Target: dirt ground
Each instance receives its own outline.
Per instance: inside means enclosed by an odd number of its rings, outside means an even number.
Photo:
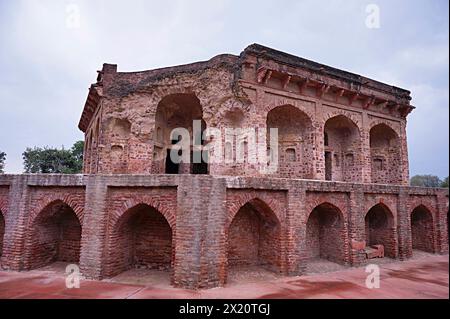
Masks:
[[[366,287],[367,274],[364,267],[352,268],[321,260],[312,261],[307,266],[306,275],[294,277],[284,277],[259,267],[245,267],[230,269],[226,287],[195,291],[170,287],[170,272],[153,270],[137,269],[127,271],[113,278],[101,281],[81,280],[79,288],[66,288],[65,263],[56,263],[43,268],[27,272],[14,272],[0,271],[0,298],[54,299],[65,298],[112,298],[116,299],[131,298],[164,298],[168,299],[185,298],[245,298],[254,299],[281,298],[285,299],[316,298],[320,299],[351,298],[377,299],[392,298],[449,298],[449,262],[448,255],[436,255],[415,251],[414,258],[402,262],[386,258],[371,260],[371,263],[379,265],[381,271],[380,288],[370,289]]]

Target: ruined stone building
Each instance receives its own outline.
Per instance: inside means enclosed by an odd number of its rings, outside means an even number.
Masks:
[[[410,258],[416,249],[438,254],[448,253],[448,192],[441,189],[408,187],[407,115],[415,108],[410,103],[410,92],[380,82],[258,45],[253,43],[239,55],[220,55],[204,62],[139,72],[118,72],[116,65],[104,64],[95,83],[91,85],[78,127],[85,133],[84,170],[83,175],[0,175],[0,248],[2,269],[31,270],[58,260],[78,264],[86,277],[97,279],[108,278],[134,267],[165,269],[174,286],[193,288],[208,288],[226,284],[229,269],[243,265],[256,265],[284,275],[301,275],[310,261],[321,258],[354,267],[366,263],[365,247],[377,244],[384,245],[386,257],[403,260]],[[183,154],[191,159],[200,156],[203,160],[174,162],[169,155],[180,140],[174,140],[172,129],[184,127],[194,141]],[[255,145],[271,159],[277,152],[278,164],[273,171],[265,171],[269,161],[249,161],[255,152]],[[256,139],[249,135],[230,134],[226,128],[251,128],[260,132]],[[224,161],[213,162],[204,159],[221,153],[210,145],[220,139]],[[276,149],[270,146],[269,128],[278,128],[278,145]],[[216,135],[205,138],[208,128],[216,128]],[[194,130],[194,120],[201,124]]]

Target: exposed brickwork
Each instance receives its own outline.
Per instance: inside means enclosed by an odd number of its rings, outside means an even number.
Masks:
[[[367,262],[364,251],[365,245],[384,244],[387,257],[403,259],[411,257],[415,248],[442,254],[448,253],[448,194],[446,190],[408,187],[408,159],[406,137],[406,117],[412,110],[408,91],[257,45],[251,45],[239,56],[221,55],[205,62],[142,72],[117,72],[117,66],[105,64],[99,74],[97,82],[91,86],[79,126],[85,135],[83,175],[0,175],[0,227],[1,267],[5,269],[25,270],[42,266],[56,260],[78,263],[85,277],[99,279],[113,276],[132,267],[168,269],[174,286],[196,289],[226,285],[229,268],[245,265],[260,266],[285,275],[301,275],[312,258],[321,258],[351,266],[358,266]],[[200,131],[216,127],[221,134],[226,162],[203,164],[181,163],[177,166],[166,159],[173,146],[171,130],[182,125],[192,137],[194,128],[191,120],[200,120]],[[261,168],[267,168],[267,162],[253,163],[249,160],[256,154],[252,144],[270,154],[268,128],[279,128],[279,166],[271,174],[263,174]],[[226,132],[228,128],[258,128],[258,140],[253,142],[249,136],[237,138],[235,132]],[[189,148],[189,157],[201,151],[213,155],[218,151],[208,145],[216,136]],[[233,162],[238,153],[243,155],[243,162]]]
[[[13,220],[5,216],[5,238],[1,265],[8,269],[27,269],[41,266],[53,260],[80,261],[81,268],[87,277],[100,278],[114,275],[132,266],[153,267],[170,269],[173,285],[193,288],[218,286],[226,283],[228,266],[252,263],[286,274],[301,274],[306,263],[312,258],[320,257],[355,266],[362,262],[359,248],[354,242],[367,240],[366,221],[376,224],[369,228],[369,243],[380,242],[387,247],[387,253],[394,257],[398,247],[401,256],[410,256],[413,247],[441,253],[447,252],[440,238],[444,238],[432,223],[416,223],[416,218],[407,217],[407,223],[396,221],[404,219],[403,210],[411,216],[415,206],[440,216],[447,216],[448,193],[443,190],[389,186],[335,183],[289,179],[220,177],[180,175],[117,176],[89,176],[81,177],[32,175],[0,176],[0,185],[8,179],[11,191],[8,202],[14,201],[13,195],[26,194],[24,204],[15,212],[9,204],[8,211],[19,215]],[[377,218],[387,215],[387,231],[379,231]],[[431,243],[436,243],[422,248],[419,243]],[[375,210],[375,222],[369,218]],[[14,247],[7,241],[11,238],[15,241]]]
[[[161,268],[170,268],[174,251],[174,238],[176,202],[176,188],[133,188],[133,189],[117,187],[111,189],[108,193],[108,204],[109,218],[107,233],[107,259],[104,272],[104,276],[110,277],[132,267]],[[114,253],[118,251],[122,252],[120,254]]]
[[[84,173],[162,174],[166,172],[167,154],[172,149],[171,130],[180,126],[193,133],[193,120],[200,120],[203,128],[218,128],[222,135],[222,154],[231,162],[209,163],[208,172],[212,175],[234,175],[261,176],[260,169],[265,163],[251,163],[250,159],[257,153],[254,148],[248,148],[256,143],[248,136],[238,140],[235,135],[226,134],[225,128],[254,128],[261,129],[279,128],[279,167],[270,176],[353,182],[368,182],[386,184],[408,184],[408,163],[406,141],[406,116],[413,108],[409,103],[409,92],[296,57],[254,44],[244,50],[240,57],[229,55],[218,56],[208,61],[175,67],[131,73],[117,72],[117,66],[105,64],[96,83],[91,88],[79,126],[86,134]],[[193,173],[193,165],[183,164],[174,169],[180,173]],[[258,136],[257,147],[267,150],[269,139]],[[242,151],[243,161],[233,161]],[[207,149],[198,143],[198,151]],[[320,81],[312,74],[321,73]]]
[[[384,204],[377,204],[370,209],[366,215],[365,220],[365,226],[366,244],[369,246],[382,244],[384,246],[385,256],[393,258],[397,258],[397,245],[396,224],[392,213]]]
[[[280,266],[281,237],[280,234],[281,227],[280,223],[268,207],[258,201],[254,201],[243,206],[235,216],[228,230],[228,262],[229,266],[244,265],[262,265],[272,269],[278,270]]]
[[[346,234],[342,215],[338,208],[328,203],[324,203],[316,207],[309,216],[306,228],[306,245],[308,248],[307,252],[310,259],[321,258],[340,263],[345,263],[345,255],[344,251],[346,247],[344,243],[345,242]]]
[[[81,234],[81,226],[83,222],[83,214],[85,195],[83,187],[56,187],[52,186],[46,187],[37,186],[39,187],[31,186],[29,190],[28,196],[31,209],[27,219],[27,226],[26,239],[24,245],[25,255],[24,268],[31,269],[41,267],[55,261],[78,262],[80,256]]]
[[[0,186],[0,257],[1,257],[3,250],[3,243],[5,231],[5,216],[8,204],[9,191],[9,187],[7,186]]]
[[[41,267],[55,261],[61,261],[77,263],[79,260],[81,235],[81,225],[77,217],[71,208],[62,202],[54,202],[46,207],[32,223],[30,231],[29,241],[27,243],[28,254],[27,259],[28,268],[32,269]]]
[[[413,249],[421,250],[432,253],[435,252],[434,241],[435,235],[433,217],[430,211],[426,207],[421,205],[417,207],[412,211],[411,216],[411,229],[412,245]]]
[[[119,273],[131,268],[170,269],[172,258],[172,231],[169,225],[163,216],[153,208],[144,204],[140,204],[128,210],[127,210],[117,223],[114,228],[110,230],[109,243],[110,252],[109,265],[110,271],[105,274],[111,276]]]
[[[3,249],[3,241],[5,230],[5,220],[2,212],[0,209],[0,256],[2,255]]]

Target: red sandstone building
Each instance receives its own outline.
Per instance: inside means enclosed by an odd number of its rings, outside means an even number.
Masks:
[[[350,267],[367,263],[365,247],[377,244],[383,245],[387,257],[403,260],[411,257],[415,249],[438,254],[448,253],[448,194],[447,190],[409,187],[406,127],[407,116],[413,109],[408,91],[255,44],[246,48],[239,56],[219,55],[205,62],[140,72],[117,72],[116,65],[105,64],[90,89],[79,125],[85,136],[84,175],[0,175],[0,248],[2,269],[29,270],[57,261],[79,263],[85,277],[100,279],[114,276],[135,266],[167,270],[173,285],[191,288],[207,288],[226,284],[228,268],[243,265],[257,265],[285,275],[300,275],[310,261],[321,257]],[[183,127],[193,134],[193,120],[200,121],[202,131],[214,127],[223,133],[224,157],[231,160],[220,163],[173,163],[168,155],[174,146],[171,134],[172,128]],[[275,171],[265,174],[260,168],[268,163],[250,163],[249,139],[227,138],[226,128],[278,128],[278,165]],[[207,140],[191,146],[189,157],[209,152]],[[255,142],[262,149],[268,149],[268,137]],[[237,152],[242,152],[244,161],[233,161]]]

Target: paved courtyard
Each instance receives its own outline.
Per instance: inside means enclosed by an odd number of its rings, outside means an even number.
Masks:
[[[421,253],[415,254],[415,258],[404,262],[388,260],[376,260],[381,270],[380,289],[368,289],[365,284],[367,275],[364,268],[345,268],[317,263],[312,269],[318,268],[315,273],[299,277],[280,277],[268,272],[250,268],[239,271],[230,272],[229,283],[226,287],[195,291],[174,288],[169,286],[169,272],[157,271],[135,270],[124,273],[114,278],[101,281],[82,280],[79,289],[70,289],[65,286],[64,263],[56,263],[48,267],[27,272],[0,272],[0,298],[50,298],[55,299],[66,298],[113,298],[117,299],[134,298],[246,298],[254,299],[261,298],[361,298],[368,299],[391,298],[449,298],[449,262],[448,255],[433,255]],[[321,272],[319,268],[330,267],[339,270],[326,273]]]

